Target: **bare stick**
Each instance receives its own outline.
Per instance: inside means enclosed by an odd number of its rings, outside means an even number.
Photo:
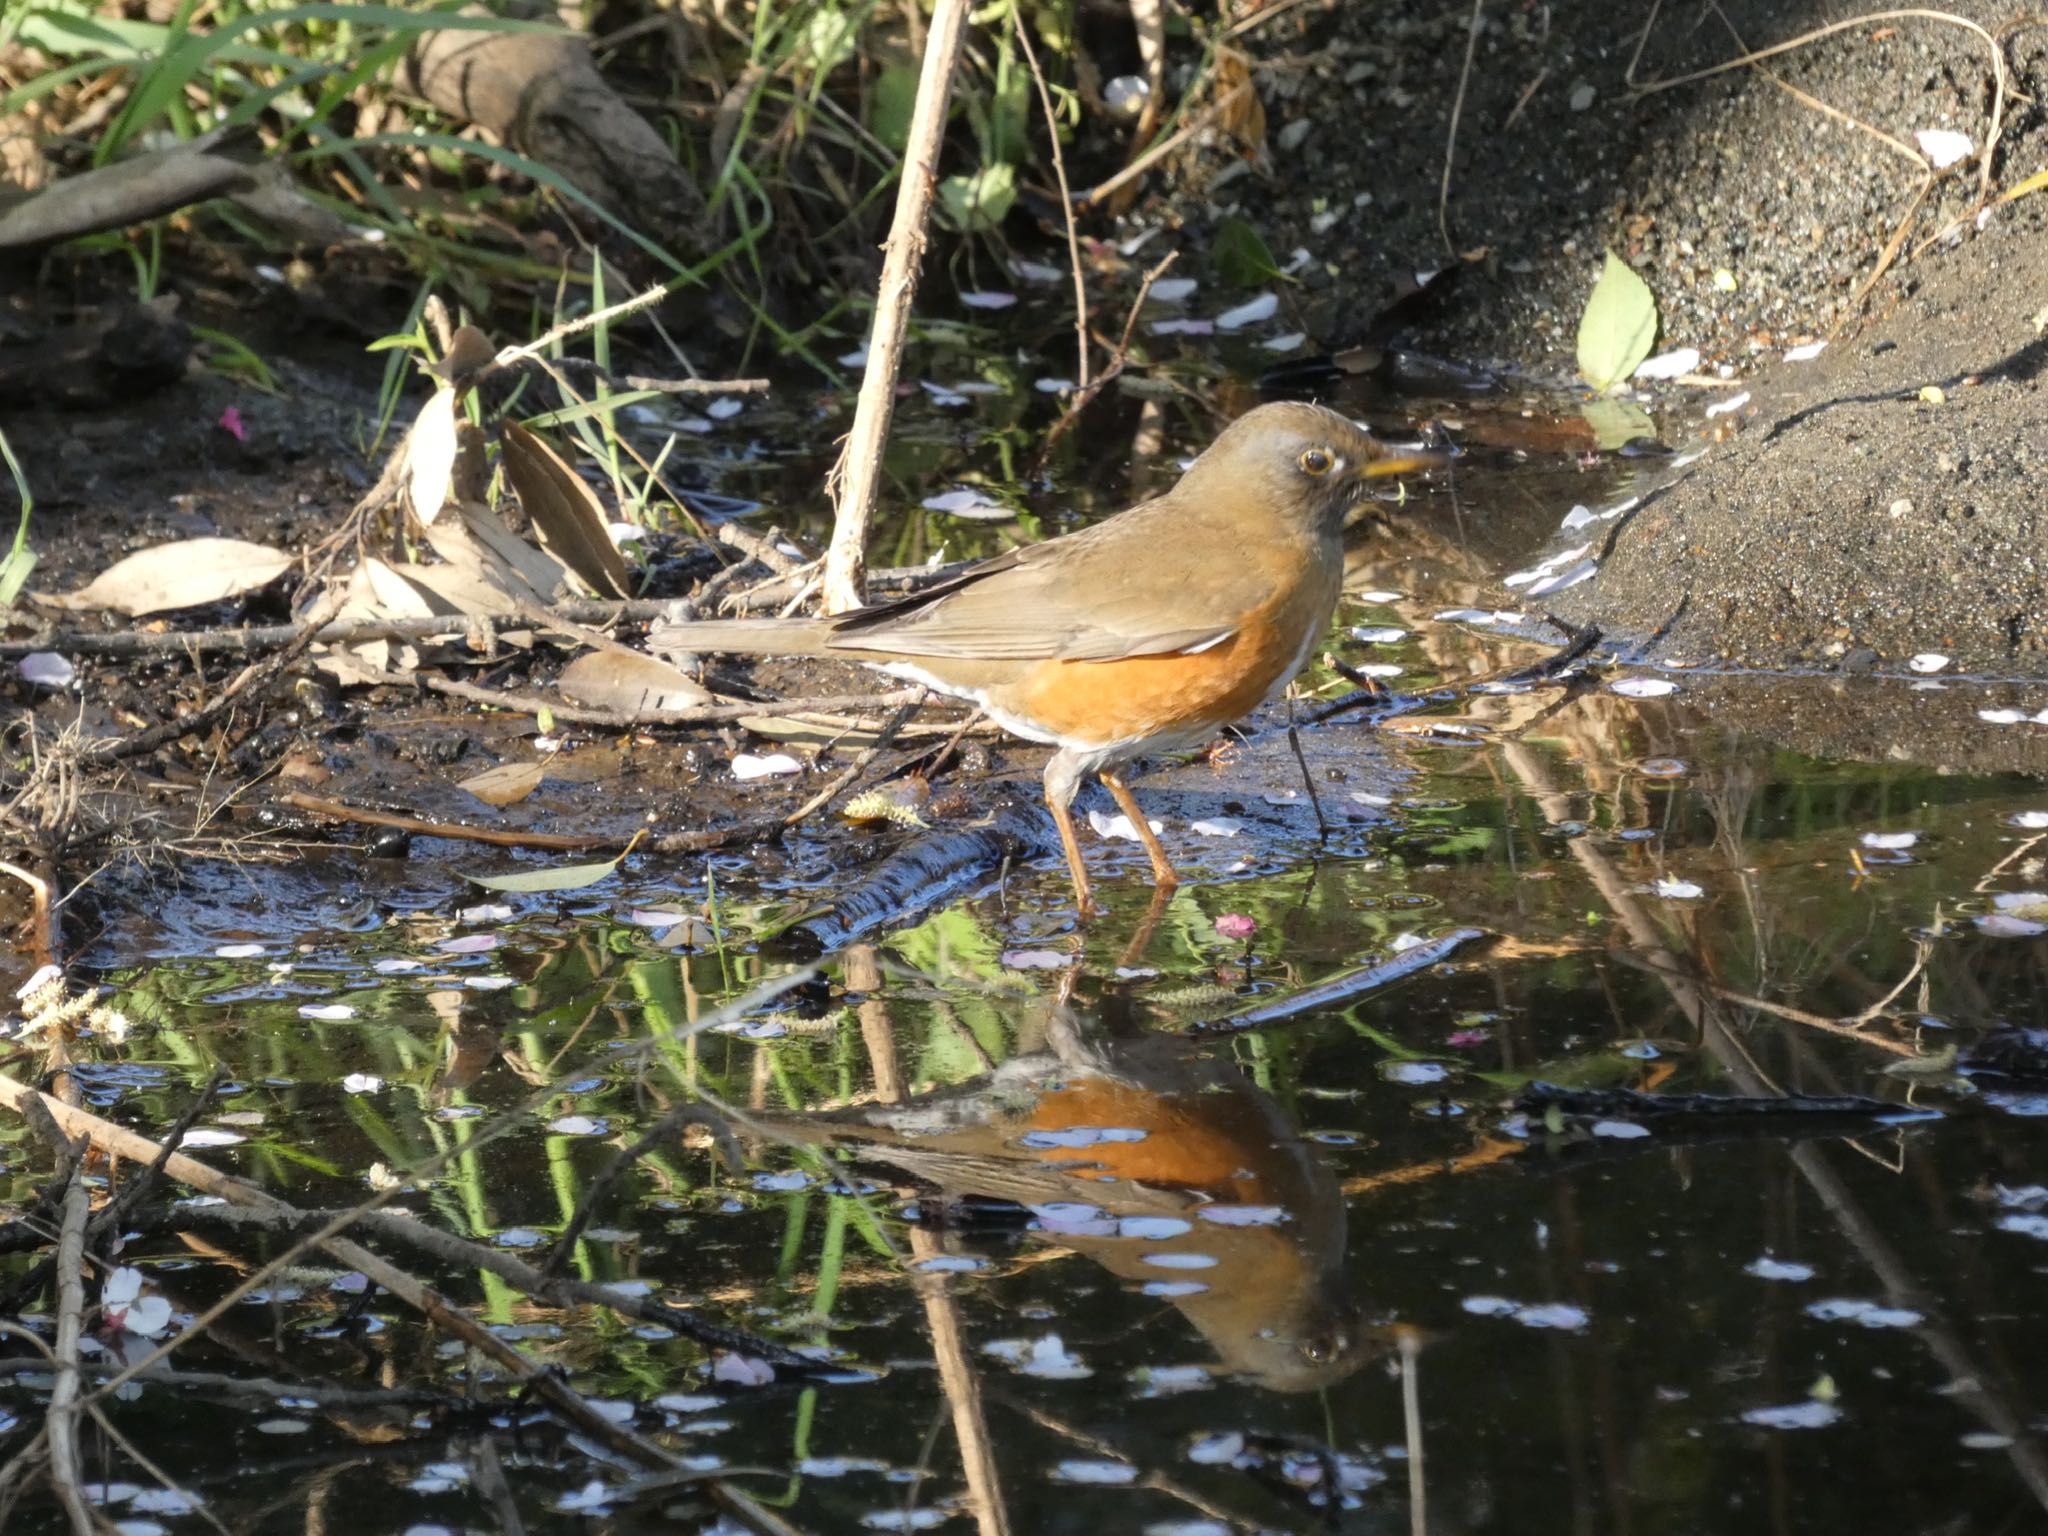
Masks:
[[[280,798],[280,803],[316,815],[347,822],[384,827],[422,836],[554,852],[607,852],[629,850],[641,832],[624,837],[567,834],[475,827],[460,823],[438,822],[397,813],[372,810],[296,792]],[[673,854],[704,852],[738,843],[773,841],[791,824],[785,817],[736,821],[697,831],[666,834],[645,843],[650,853]]]
[[[97,1536],[103,1526],[84,1495],[77,1437],[81,1401],[79,1355],[84,1299],[81,1273],[89,1198],[81,1161],[70,1164],[57,1253],[57,1330],[55,1344],[55,1376],[46,1418],[51,1481],[76,1536]]]
[[[1410,1525],[1412,1536],[1428,1536],[1424,1455],[1417,1366],[1419,1355],[1419,1335],[1411,1328],[1402,1327],[1397,1334],[1402,1376],[1402,1388],[1410,1505]]]
[[[41,650],[53,650],[72,657],[188,656],[209,653],[247,653],[294,641],[305,626],[296,624],[154,632],[132,629],[103,633],[72,631],[47,632],[31,639],[0,642],[0,659],[13,659]],[[515,615],[456,614],[409,618],[375,618],[340,620],[322,625],[313,637],[316,643],[331,644],[383,639],[462,638],[477,625],[498,629],[517,628],[532,622]],[[548,610],[556,621],[596,624],[658,620],[669,616],[674,604],[664,598],[621,601],[581,601],[556,604]]]
[[[1090,377],[1089,311],[1073,202],[1070,193],[1053,101],[1029,35],[1029,25],[1020,18],[1019,9],[1012,7],[1010,18],[1034,81],[1047,126],[1055,175],[1061,198],[1076,303],[1077,365],[1077,390],[1087,390]],[[1153,92],[1146,101],[1156,114],[1157,81]],[[1155,60],[1147,58],[1148,68]],[[1163,64],[1163,53],[1157,59]]]
[[[953,75],[969,9],[968,0],[937,0],[928,35],[890,233],[887,239],[868,356],[851,431],[828,483],[837,486],[834,530],[824,569],[824,609],[839,614],[860,607],[864,601],[865,545],[880,490],[883,447],[890,427],[901,355],[922,262]]]
[[[1472,14],[1468,23],[1468,37],[1458,85],[1452,106],[1447,130],[1439,197],[1438,218],[1439,231],[1446,253],[1456,257],[1457,252],[1448,223],[1448,202],[1450,194],[1458,129],[1481,26],[1483,0],[1473,0]]]
[[[531,342],[501,349],[491,361],[491,370],[507,368],[528,360],[538,360],[560,342],[614,320],[653,306],[665,299],[682,280],[678,278],[601,309],[559,324]]]

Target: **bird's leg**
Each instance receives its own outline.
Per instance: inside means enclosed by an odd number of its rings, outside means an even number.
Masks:
[[[1044,779],[1045,798],[1057,828],[1075,892],[1078,914],[1085,919],[1100,917],[1101,909],[1094,899],[1088,875],[1082,857],[1070,809],[1079,785],[1078,765],[1068,760],[1064,752],[1054,754],[1047,766]]]
[[[1147,912],[1128,942],[1119,960],[1121,967],[1136,967],[1140,965],[1159,924],[1170,904],[1174,893],[1174,887],[1161,884],[1154,887],[1152,898]],[[1078,967],[1062,974],[1078,974]]]
[[[1169,890],[1179,885],[1179,877],[1133,794],[1117,774],[1104,770],[1099,775],[1132,825],[1146,852],[1152,868],[1155,885]]]

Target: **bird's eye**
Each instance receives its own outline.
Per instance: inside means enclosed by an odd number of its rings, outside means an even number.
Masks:
[[[1320,477],[1326,475],[1334,468],[1337,461],[1330,452],[1321,448],[1309,448],[1300,455],[1298,462],[1300,469],[1309,476]]]

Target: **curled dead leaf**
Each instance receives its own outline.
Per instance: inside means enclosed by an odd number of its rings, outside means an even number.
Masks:
[[[543,546],[599,598],[624,599],[631,595],[631,577],[608,531],[608,519],[595,493],[546,442],[520,424],[508,421],[502,435],[505,470]]]
[[[452,498],[455,466],[458,452],[456,397],[452,387],[439,387],[419,413],[405,439],[402,450],[405,456],[405,501],[412,516],[422,527],[430,527]]]

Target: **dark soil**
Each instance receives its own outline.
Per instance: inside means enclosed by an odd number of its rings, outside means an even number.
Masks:
[[[1250,35],[1266,93],[1269,169],[1250,174],[1234,141],[1200,149],[1164,212],[1202,239],[1232,213],[1250,219],[1280,255],[1302,247],[1314,257],[1292,299],[1300,322],[1328,349],[1380,338],[1559,377],[1570,375],[1576,323],[1606,247],[1621,253],[1652,285],[1663,317],[1659,348],[1699,347],[1703,372],[1753,396],[1735,441],[1619,532],[1601,576],[1571,594],[1569,612],[1650,633],[1687,602],[1672,651],[1762,665],[1867,663],[1941,650],[1963,667],[2019,676],[2048,674],[2048,572],[2033,477],[2048,446],[2037,389],[2048,288],[2047,202],[2035,195],[1995,210],[1978,230],[1978,162],[1955,165],[1936,181],[1890,269],[1861,304],[1858,295],[1915,202],[1921,176],[1895,147],[1780,88],[1787,85],[1909,145],[1919,129],[1957,129],[1984,145],[1994,93],[1989,48],[1974,32],[1921,17],[1869,22],[1748,69],[1642,96],[1628,82],[1653,83],[1714,65],[1755,49],[1864,12],[1854,5],[1741,3],[1703,10],[1578,4],[1487,7],[1459,122],[1444,245],[1437,196],[1471,10],[1400,0],[1317,15],[1305,7]],[[2003,8],[1968,3],[1955,10],[2001,38],[2013,76],[1997,151],[1993,192],[2037,168],[2047,136],[2038,100],[2048,31],[2010,30]],[[1411,272],[1454,264],[1466,256],[1444,301],[1373,321]],[[1818,362],[1780,363],[1782,348],[1835,336]],[[1917,252],[1921,240],[1954,224],[1960,231]]]

